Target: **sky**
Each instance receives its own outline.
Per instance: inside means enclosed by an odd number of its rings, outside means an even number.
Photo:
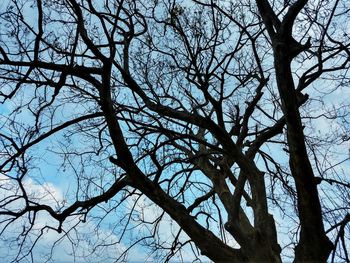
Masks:
[[[122,241],[118,242],[121,229],[117,227],[113,233],[110,225],[123,218],[122,213],[132,208],[135,209],[135,215],[141,216],[147,221],[152,221],[161,213],[160,209],[150,203],[148,199],[141,197],[134,207],[135,199],[127,202],[104,220],[104,225],[99,228],[97,237],[95,230],[98,226],[98,222],[89,218],[87,222],[78,226],[79,236],[72,231],[72,235],[75,239],[83,237],[81,241],[77,247],[73,246],[68,238],[63,239],[54,250],[52,262],[72,262],[73,248],[76,254],[76,262],[87,262],[86,255],[99,240],[96,238],[112,243],[116,241],[116,245],[108,247],[100,246],[94,257],[90,258],[91,262],[113,262],[120,253],[125,250],[134,236],[150,230],[131,222],[133,230],[127,233]],[[36,163],[40,163],[40,169],[34,169],[30,177],[24,181],[32,196],[55,206],[60,205],[67,205],[67,200],[74,195],[77,184],[73,174],[79,159],[65,165],[61,165],[62,161],[55,153],[49,150],[39,152],[38,148],[34,148],[32,153],[37,155]],[[53,231],[47,231],[34,250],[34,262],[40,262],[42,255],[47,253],[57,239],[62,237]],[[14,252],[9,242],[3,239],[21,230],[21,221],[14,224],[0,241],[0,254],[5,262]],[[177,225],[166,215],[160,225],[159,240],[166,243],[178,229]],[[84,173],[91,177],[96,173],[104,176],[101,183],[106,189],[114,178],[110,175],[115,171],[111,170],[107,171],[99,167],[84,167]],[[127,262],[154,262],[154,256],[149,257],[144,249],[137,245],[130,253]],[[53,148],[60,145],[68,138],[59,133],[53,140],[46,140],[39,145],[43,148]],[[48,225],[57,226],[57,222],[53,221],[48,215],[42,214],[38,219],[36,226],[38,228]],[[56,117],[62,115],[70,116],[70,111],[83,112],[84,108],[80,108],[73,104],[61,107],[61,112]],[[344,88],[327,97],[326,102],[333,102],[335,98],[340,97],[345,98],[350,96],[348,89]],[[323,118],[314,123],[316,131],[322,132],[330,127],[330,121]],[[69,142],[78,147],[87,147],[86,139],[73,136]],[[0,106],[0,112],[3,116],[18,106],[13,102]],[[31,123],[32,118],[27,110],[18,115],[19,121]],[[79,218],[73,218],[65,225],[67,229],[79,222]],[[349,144],[342,144],[337,151],[346,153],[349,149]],[[338,131],[343,127],[333,122],[332,131]],[[92,216],[99,216],[103,212],[102,208],[91,213]],[[183,251],[186,260],[190,257],[189,247]],[[23,100],[29,99],[32,94],[25,91]],[[288,220],[276,214],[278,221]],[[0,175],[1,182],[7,182],[4,176]],[[96,157],[93,162],[98,163],[100,157]],[[349,161],[343,167],[350,168]],[[183,234],[182,239],[186,240],[187,236]],[[113,205],[116,200],[105,206]],[[5,5],[0,3],[0,10]],[[290,234],[287,227],[286,236]],[[3,188],[0,195],[4,195]],[[110,154],[107,152],[105,158]],[[29,18],[32,15],[27,13]],[[315,114],[319,113],[315,109]],[[208,260],[203,257],[203,261]],[[60,121],[59,117],[55,120]]]

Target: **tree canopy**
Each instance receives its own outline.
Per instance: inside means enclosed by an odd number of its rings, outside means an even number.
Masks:
[[[348,1],[268,0],[221,1],[217,0],[100,0],[5,0],[0,5],[0,232],[2,244],[6,244],[12,249],[3,254],[3,259],[15,262],[38,261],[38,252],[49,262],[54,259],[55,249],[65,240],[72,244],[69,253],[78,261],[130,262],[136,247],[155,262],[181,261],[246,262],[349,262],[350,185],[348,176],[350,152],[349,86],[350,44],[350,6]],[[42,245],[53,232],[57,238],[48,249],[42,251]],[[90,226],[90,232],[80,230],[85,223]],[[112,253],[106,254],[106,248],[112,248]],[[79,247],[85,247],[82,255]]]

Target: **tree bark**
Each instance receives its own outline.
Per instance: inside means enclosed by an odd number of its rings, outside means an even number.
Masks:
[[[292,30],[296,17],[307,3],[307,0],[299,0],[294,2],[289,8],[282,21],[278,17],[267,0],[256,0],[261,16],[271,39],[274,53],[274,63],[277,85],[281,100],[283,113],[286,121],[287,131],[287,139],[289,147],[289,162],[292,175],[295,181],[297,193],[297,203],[301,230],[299,243],[296,247],[295,258],[295,262],[326,262],[327,259],[333,247],[325,233],[322,217],[322,212],[313,170],[307,152],[305,142],[305,138],[298,105],[297,94],[294,83],[291,68],[291,62],[299,53],[309,48],[309,44],[303,45],[296,41],[292,35]]]
[[[287,128],[287,139],[290,153],[289,160],[292,175],[295,180],[297,195],[297,203],[301,228],[299,243],[296,248],[295,262],[326,262],[333,245],[329,240],[325,233],[322,217],[322,212],[316,183],[312,167],[308,157],[300,114],[298,108],[297,97],[291,71],[291,56],[290,51],[295,42],[284,38],[283,36],[276,35],[274,42],[274,47],[275,67],[277,84],[282,104],[282,109],[286,120]]]

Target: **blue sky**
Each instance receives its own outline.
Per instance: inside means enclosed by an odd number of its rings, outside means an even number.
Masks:
[[[90,165],[81,165],[79,157],[69,153],[70,159],[68,160],[56,153],[75,149],[79,151],[96,147],[95,141],[89,141],[88,134],[84,137],[80,135],[64,136],[64,133],[60,133],[44,141],[27,153],[33,156],[33,166],[28,177],[25,181],[32,196],[52,204],[53,207],[68,205],[76,200],[76,194],[83,199],[85,190],[89,189],[90,196],[100,193],[111,184],[120,170],[114,170],[113,166],[105,160],[114,153],[110,147],[99,156],[87,155]],[[76,249],[78,257],[90,251],[96,242],[117,242],[123,226],[123,215],[133,207],[135,200],[130,200],[111,213],[103,220],[103,224],[99,228],[99,237],[95,236],[96,232],[92,232],[98,225],[98,221],[90,219],[102,215],[103,209],[111,208],[121,197],[121,194],[110,202],[91,212],[87,223],[79,225],[78,229],[82,239]],[[136,236],[148,234],[150,230],[133,222],[129,225],[134,229],[127,232],[122,240],[116,245],[108,247],[100,247],[93,258],[89,258],[94,262],[113,262],[116,256],[124,250]],[[321,118],[316,121],[312,121],[313,130],[304,130],[311,136],[316,131],[325,138],[337,132],[346,132],[345,126],[326,118]],[[54,114],[55,125],[66,119],[85,112],[90,107],[98,107],[92,103],[84,105],[77,103],[66,103],[58,107],[59,111]],[[149,222],[162,212],[155,205],[151,205],[148,199],[141,198],[135,208],[135,216],[141,216]],[[53,231],[47,231],[34,250],[35,262],[40,262],[41,254],[47,253],[52,245],[60,236]],[[66,237],[57,247],[54,251],[53,262],[72,262],[72,248],[71,243]],[[285,238],[297,230],[294,222],[276,212],[274,216],[281,225],[279,229],[285,232],[285,235],[281,235],[281,243],[287,243],[290,239]],[[159,242],[166,242],[172,239],[172,234],[178,230],[177,225],[166,216],[161,223]],[[16,102],[21,99],[29,101],[35,92],[27,87],[17,98],[0,106],[0,114],[5,115],[17,107]],[[336,106],[350,98],[349,90],[345,87],[332,94],[322,98],[327,105],[336,102]],[[329,156],[335,162],[347,156],[349,149],[349,143],[330,146]],[[146,250],[140,246],[136,246],[129,254],[128,262],[144,262],[148,258],[149,262],[153,261],[152,255],[149,259],[146,255]],[[263,148],[266,152],[270,151],[280,162],[287,163],[287,156],[281,147]],[[32,124],[33,118],[30,112],[25,108],[17,116],[17,120],[23,123]],[[57,222],[53,221],[48,215],[42,214],[38,219],[36,227],[48,225],[57,226]],[[1,245],[3,260],[6,261],[15,250],[8,250],[9,241],[2,241]],[[330,87],[325,85],[319,85],[313,89],[306,91],[312,95],[323,97],[322,91]],[[14,224],[4,236],[13,238],[12,234],[21,230],[20,224]],[[314,115],[318,114],[324,105],[314,102],[311,108]],[[73,218],[64,225],[66,229],[78,222],[79,218]],[[350,168],[350,163],[346,162],[339,169],[339,173]],[[62,99],[69,100],[69,94],[63,92]],[[77,259],[77,262],[86,262],[86,258]],[[27,17],[35,17],[34,13],[29,12]],[[77,177],[85,175],[85,178],[80,177],[81,180],[78,185]],[[256,163],[263,168],[261,159]],[[102,162],[107,163],[107,167],[98,164]],[[297,75],[297,68],[302,72],[299,65],[295,65]],[[189,248],[185,248],[184,254],[188,253]],[[116,225],[115,232],[110,232]],[[123,129],[127,130],[127,126],[123,125]],[[32,24],[35,25],[35,20],[31,20]],[[266,178],[267,185],[271,182]],[[3,1],[0,10],[5,5]],[[96,182],[96,187],[90,182]],[[186,234],[181,237],[186,240]],[[121,92],[123,96],[129,94]],[[1,132],[8,132],[4,128]],[[243,100],[237,103],[244,104]],[[332,199],[333,194],[327,198]],[[289,213],[294,214],[293,209]],[[307,61],[312,65],[312,61]],[[288,204],[291,208],[293,204]],[[49,119],[50,115],[45,116]]]

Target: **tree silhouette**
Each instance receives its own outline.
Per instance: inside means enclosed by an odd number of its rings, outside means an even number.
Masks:
[[[128,252],[136,245],[140,245],[159,262],[166,262],[176,258],[186,261],[182,251],[189,250],[201,262],[203,255],[215,262],[279,262],[292,259],[296,262],[350,261],[347,250],[349,238],[349,181],[345,178],[349,164],[349,78],[350,52],[349,23],[350,7],[347,1],[273,1],[269,0],[243,1],[107,0],[103,1],[81,0],[11,0],[1,3],[0,27],[1,117],[0,194],[1,235],[16,251],[9,260],[18,261],[35,260],[35,248],[40,240],[45,240],[45,233],[55,231],[75,245],[85,238],[79,236],[79,226],[87,222],[95,221],[95,248],[113,245],[98,235],[98,229],[107,224],[119,239],[115,243],[130,242],[128,246],[113,261],[126,261]],[[162,223],[168,216],[177,226],[168,239],[162,241]],[[50,184],[65,182],[64,196],[58,201]],[[145,216],[145,211],[150,208],[155,217],[149,221]],[[31,182],[42,185],[43,190],[35,191]],[[40,220],[48,217],[53,221],[41,225]]]

